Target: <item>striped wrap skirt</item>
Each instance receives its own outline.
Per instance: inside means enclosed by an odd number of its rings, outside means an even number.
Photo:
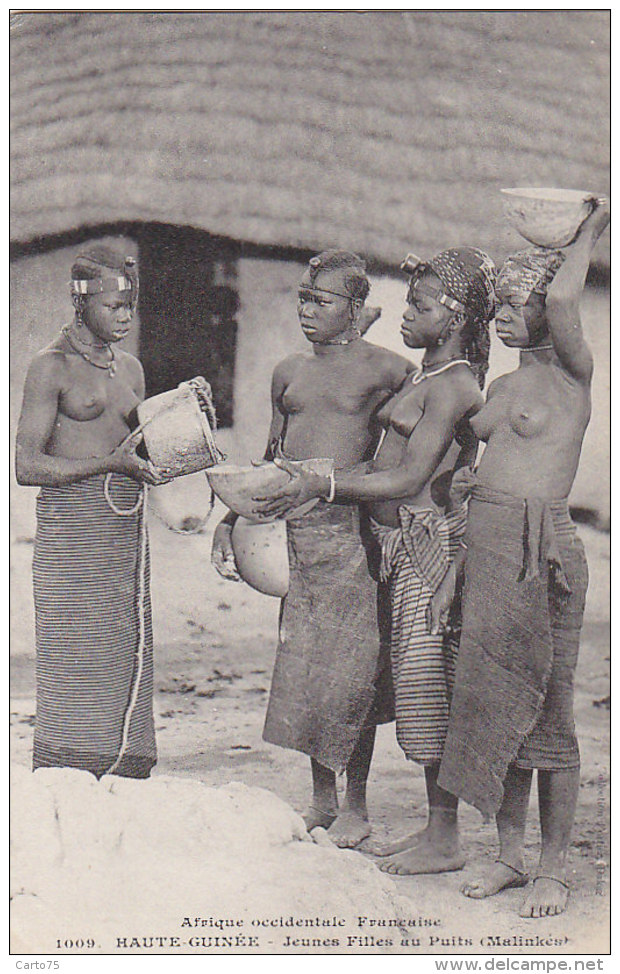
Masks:
[[[141,486],[127,477],[114,474],[109,481],[109,504],[104,492],[105,476],[94,476],[66,486],[42,488],[37,499],[37,522],[33,566],[36,631],[36,671],[37,691],[33,767],[75,767],[102,776],[116,764],[122,746],[122,756],[114,772],[128,777],[147,777],[156,760],[153,712],[153,645],[149,583],[148,542],[142,534],[143,506],[123,517],[112,508],[125,512],[135,508],[141,496]]]
[[[403,504],[399,509],[400,527],[394,528],[373,522],[373,531],[382,544],[381,578],[388,583],[391,614],[391,657],[395,702],[397,740],[407,758],[423,765],[431,765],[440,761],[448,727],[450,698],[454,680],[457,647],[449,632],[431,635],[426,615],[432,598],[455,555],[466,528],[466,507],[442,516],[433,509],[417,510]]]

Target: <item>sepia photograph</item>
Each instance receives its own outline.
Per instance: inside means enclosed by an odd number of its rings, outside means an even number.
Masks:
[[[452,970],[457,956],[479,956],[477,970],[534,970],[601,970],[610,952],[610,79],[611,9],[8,10],[10,104],[10,946],[13,957],[64,958],[263,955],[408,955],[426,970]]]

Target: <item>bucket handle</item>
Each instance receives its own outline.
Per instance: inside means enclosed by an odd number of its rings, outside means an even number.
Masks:
[[[160,513],[154,505],[152,500],[153,492],[153,487],[151,490],[151,501],[149,509],[168,529],[174,533],[186,536],[199,534],[206,526],[213,512],[215,504],[215,495],[210,483],[209,485],[210,496],[209,507],[206,514],[201,518],[196,526],[189,529],[182,529],[177,527],[168,520],[164,514]]]
[[[215,505],[215,494],[205,474],[205,478],[209,486],[210,499],[207,513],[202,517],[197,525],[190,530],[179,529],[174,525],[162,514],[158,512],[151,501],[150,509],[155,515],[167,528],[175,533],[183,535],[192,535],[200,533],[209,521]],[[213,423],[213,430],[205,418],[203,411],[199,408],[203,434],[211,456],[225,458],[215,444],[213,433],[217,430],[215,411],[212,405],[209,411],[209,418]],[[162,405],[159,411],[141,423],[124,438],[120,445],[124,444],[134,437],[164,412],[174,408],[174,403],[166,405]],[[186,385],[192,388],[191,381],[179,383],[179,387]],[[204,426],[208,427],[209,437],[205,431]]]

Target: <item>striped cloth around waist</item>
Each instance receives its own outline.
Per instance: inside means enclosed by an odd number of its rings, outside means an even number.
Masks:
[[[380,575],[382,581],[387,581],[402,549],[406,551],[416,571],[433,592],[438,588],[450,564],[450,544],[464,536],[467,523],[467,505],[461,505],[456,510],[443,514],[433,509],[417,509],[408,505],[401,505],[398,510],[399,526],[393,527],[379,524],[376,520],[371,521],[372,530],[380,542],[382,549]]]

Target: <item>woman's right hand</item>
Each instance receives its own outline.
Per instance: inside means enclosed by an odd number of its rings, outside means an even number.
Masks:
[[[240,581],[240,576],[237,567],[232,542],[232,526],[223,521],[216,526],[213,538],[211,556],[211,562],[221,576],[229,580]]]
[[[137,455],[136,451],[142,436],[141,432],[136,432],[125,439],[109,456],[109,471],[126,475],[140,482],[145,482],[153,486],[160,485],[168,482],[172,478],[168,475],[168,471],[162,470],[154,466],[151,461],[144,460]]]

